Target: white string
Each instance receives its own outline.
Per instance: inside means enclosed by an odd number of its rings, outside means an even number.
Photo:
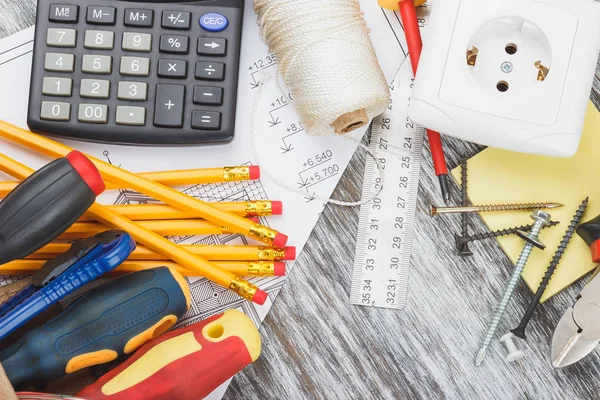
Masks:
[[[314,194],[310,195],[318,200],[343,206],[358,206],[371,202],[383,189],[383,169],[376,156],[359,140],[335,133],[332,123],[341,116],[363,109],[369,120],[383,112],[389,104],[389,89],[369,37],[369,31],[363,18],[358,0],[254,0],[254,8],[258,16],[258,23],[261,37],[277,57],[278,72],[293,95],[295,108],[307,133],[311,135],[335,135],[356,143],[376,162],[381,183],[378,189],[367,198],[360,201],[345,202]],[[262,94],[271,76],[266,79],[259,79],[259,87],[251,118],[251,139],[254,156],[260,165],[255,140],[255,123]],[[263,167],[261,172],[278,185],[290,191],[306,196],[306,192],[280,180]],[[277,85],[281,88],[276,78]]]
[[[361,13],[359,0],[254,0],[254,8],[258,16],[259,31],[262,38],[277,57],[278,71],[293,95],[295,107],[309,136],[334,134],[333,122],[341,116],[363,109],[369,120],[383,112],[389,103],[389,89],[369,37],[369,31]]]
[[[271,75],[264,74],[265,78],[259,79],[259,85],[251,116],[250,132],[252,152],[257,164],[261,166],[261,174],[266,175],[269,179],[282,188],[306,197],[307,193],[281,180],[272,174],[260,161],[258,149],[256,143],[256,136],[255,123],[260,102],[264,89],[271,79]],[[355,201],[351,202],[332,199],[329,197],[321,196],[315,193],[310,195],[321,202],[335,204],[341,206],[351,207],[360,206],[372,202],[379,194],[382,190],[384,185],[384,180],[383,167],[373,152],[359,140],[357,140],[350,136],[337,134],[332,134],[337,137],[357,143],[359,147],[365,150],[368,156],[372,158],[376,164],[380,180],[380,186],[368,197],[359,201]]]

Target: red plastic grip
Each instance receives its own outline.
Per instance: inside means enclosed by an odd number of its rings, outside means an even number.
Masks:
[[[65,157],[71,165],[78,173],[95,195],[97,196],[103,192],[106,187],[102,177],[96,166],[81,152],[73,150]]]

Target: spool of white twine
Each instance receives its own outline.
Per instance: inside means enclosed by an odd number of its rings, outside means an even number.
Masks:
[[[381,114],[389,104],[389,89],[369,37],[369,31],[361,12],[358,0],[254,0],[254,8],[258,16],[258,23],[261,37],[277,57],[279,72],[293,95],[295,107],[309,135],[323,135],[348,132],[365,125],[375,116]]]

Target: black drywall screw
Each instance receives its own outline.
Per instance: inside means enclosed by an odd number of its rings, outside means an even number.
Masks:
[[[532,224],[509,228],[488,232],[480,233],[469,236],[462,237],[456,236],[456,245],[460,248],[463,244],[468,243],[474,241],[478,241],[486,239],[493,238],[515,234],[519,231],[524,231],[526,232],[531,230],[533,226]],[[551,221],[548,225],[542,228],[552,227],[558,225],[561,221]]]
[[[467,206],[467,193],[468,177],[467,160],[465,157],[461,162],[461,206]],[[457,246],[457,255],[464,257],[473,255],[472,251],[468,247],[468,242],[464,242],[459,246]],[[461,237],[466,237],[468,234],[468,227],[467,214],[463,213],[461,216]]]
[[[546,270],[545,274],[518,327],[511,330],[514,335],[522,339],[526,339],[525,330],[545,290],[548,285],[553,274],[558,266],[561,259],[577,227],[581,221],[586,210],[589,198],[585,198],[578,208],[571,221]]]

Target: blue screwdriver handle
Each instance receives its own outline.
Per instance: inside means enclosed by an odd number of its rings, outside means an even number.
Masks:
[[[15,307],[10,310],[7,314],[0,318],[0,341],[5,338],[21,326],[29,321],[38,314],[76,290],[93,281],[120,265],[131,253],[135,248],[135,242],[129,234],[124,233],[110,243],[98,245],[63,273],[31,295]]]
[[[131,273],[105,283],[93,289],[72,304],[60,315],[40,326],[29,331],[14,344],[0,352],[0,360],[11,383],[16,387],[26,384],[43,384],[84,368],[120,359],[132,353],[145,343],[170,329],[190,308],[190,293],[188,284],[178,272],[164,266],[152,269]]]

